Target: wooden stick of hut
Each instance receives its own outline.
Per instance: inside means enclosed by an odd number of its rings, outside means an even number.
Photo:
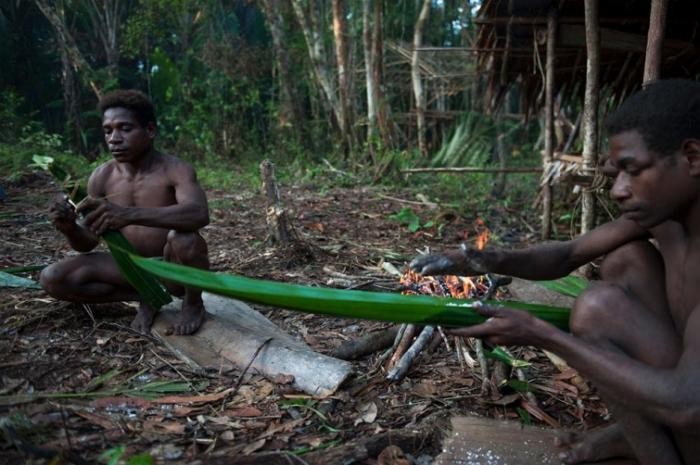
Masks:
[[[666,18],[668,6],[668,0],[652,0],[651,7],[645,59],[643,79],[644,84],[660,78],[660,71],[663,53],[663,43],[665,34]]]
[[[281,206],[280,197],[274,171],[274,165],[271,161],[266,159],[261,162],[260,167],[262,182],[262,190],[265,194],[267,202],[266,217],[266,221],[270,240],[274,243],[285,245],[290,243],[290,236],[287,217],[285,209]]]
[[[544,147],[543,166],[546,174],[546,169],[553,160],[554,148],[554,77],[555,55],[555,43],[557,24],[557,7],[554,1],[548,13],[547,28],[546,63],[545,70],[545,125],[544,132],[545,136]],[[552,187],[549,181],[542,185],[542,225],[541,237],[546,240],[550,237],[551,233],[552,197]]]
[[[600,39],[599,16],[599,0],[585,0],[585,25],[587,58],[585,91],[583,115],[583,166],[587,175],[592,174],[597,164],[598,153],[598,119],[600,64]],[[581,234],[584,234],[595,227],[595,192],[585,188],[582,193],[582,205]]]

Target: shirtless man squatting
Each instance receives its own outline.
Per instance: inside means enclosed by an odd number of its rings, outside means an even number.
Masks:
[[[70,205],[65,196],[55,200],[49,208],[49,216],[55,228],[66,237],[71,247],[82,254],[68,257],[44,269],[39,279],[46,292],[57,299],[85,303],[101,303],[121,301],[139,301],[139,294],[122,276],[111,254],[107,252],[91,252],[99,244],[99,235],[108,230],[119,230],[141,255],[146,257],[163,256],[165,260],[205,269],[209,268],[207,244],[197,231],[209,223],[207,199],[192,167],[183,160],[156,150],[154,144],[157,128],[153,104],[144,93],[133,90],[117,90],[103,96],[97,107],[103,116],[102,126],[106,143],[113,159],[99,166],[90,176],[87,187],[88,197],[80,203],[77,210]],[[202,323],[205,313],[200,290],[165,283],[170,292],[183,298],[182,310],[168,333],[182,335],[195,333]],[[131,327],[140,332],[149,333],[157,310],[141,302]],[[84,213],[83,221],[78,220],[78,213]]]
[[[576,301],[570,317],[570,334],[524,312],[502,307],[482,306],[478,311],[488,318],[484,323],[451,331],[456,335],[481,338],[492,344],[537,346],[559,355],[595,385],[616,419],[613,425],[586,435],[560,435],[561,459],[568,464],[622,456],[633,457],[642,464],[663,465],[700,463],[700,82],[677,80],[663,80],[652,83],[633,96],[608,118],[609,156],[604,169],[614,180],[610,195],[620,206],[621,216],[573,240],[541,244],[518,250],[490,249],[479,251],[463,246],[458,250],[416,257],[410,266],[419,273],[475,275],[491,272],[536,280],[556,279],[597,258],[604,257],[600,269],[601,281],[594,281]]]

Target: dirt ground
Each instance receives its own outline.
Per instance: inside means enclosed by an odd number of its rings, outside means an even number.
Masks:
[[[63,450],[66,463],[108,463],[98,456],[109,450],[125,458],[137,453],[150,453],[157,463],[236,463],[276,463],[272,451],[284,451],[287,463],[390,463],[376,457],[390,443],[401,445],[408,458],[406,464],[428,464],[438,452],[446,418],[454,414],[472,414],[575,429],[590,428],[607,420],[608,412],[593,390],[571,369],[558,369],[543,352],[532,348],[511,348],[516,356],[532,364],[523,371],[530,390],[525,393],[514,372],[504,374],[509,384],[482,394],[480,372],[460,363],[451,337],[423,353],[402,382],[389,383],[378,353],[353,362],[357,373],[330,399],[314,399],[255,373],[230,372],[196,375],[155,339],[135,333],[128,327],[135,311],[132,304],[80,305],[56,301],[40,290],[0,288],[0,463],[54,463],[40,455]],[[482,211],[465,203],[460,209],[435,205],[404,192],[391,192],[375,187],[323,189],[281,186],[281,195],[301,246],[286,251],[273,248],[266,241],[264,198],[257,192],[208,191],[212,222],[202,231],[209,244],[213,270],[294,283],[391,291],[399,291],[398,280],[384,270],[385,261],[402,270],[418,250],[446,248],[475,238],[480,229],[479,217],[491,231],[493,240],[508,247],[534,241],[537,218],[529,202]],[[46,219],[45,205],[56,189],[45,175],[37,174],[5,187],[8,196],[0,206],[0,268],[48,264],[72,252]],[[257,306],[272,321],[319,352],[328,353],[346,341],[392,326],[385,323],[337,319]],[[389,216],[408,206],[430,225],[413,232]],[[25,276],[37,279],[37,271]],[[238,390],[224,392],[240,383]]]

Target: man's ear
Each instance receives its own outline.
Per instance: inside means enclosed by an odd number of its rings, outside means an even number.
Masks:
[[[149,122],[148,122],[145,128],[148,135],[150,139],[154,139],[157,133],[157,128],[155,122],[151,121]]]
[[[700,140],[690,138],[692,139],[685,139],[681,146],[681,155],[688,161],[689,167],[689,172],[691,176],[700,176]]]

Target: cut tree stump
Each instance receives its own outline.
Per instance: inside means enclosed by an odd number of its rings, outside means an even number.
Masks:
[[[461,417],[452,417],[452,431],[443,443],[443,452],[434,460],[434,465],[464,465],[473,464],[506,465],[561,464],[558,455],[562,450],[554,445],[556,430],[523,425],[518,422],[476,417]],[[637,465],[637,461],[626,459],[613,459],[594,463],[598,465]]]
[[[277,375],[291,375],[293,379],[292,386],[316,397],[326,397],[333,394],[352,371],[352,364],[313,351],[305,344],[291,337],[261,314],[243,302],[203,292],[202,296],[208,314],[201,328],[192,336],[166,336],[165,331],[174,322],[182,302],[178,299],[164,307],[156,318],[152,332],[181,359],[195,371],[210,369],[225,371],[237,368],[242,370],[252,361],[250,368],[273,380]]]

